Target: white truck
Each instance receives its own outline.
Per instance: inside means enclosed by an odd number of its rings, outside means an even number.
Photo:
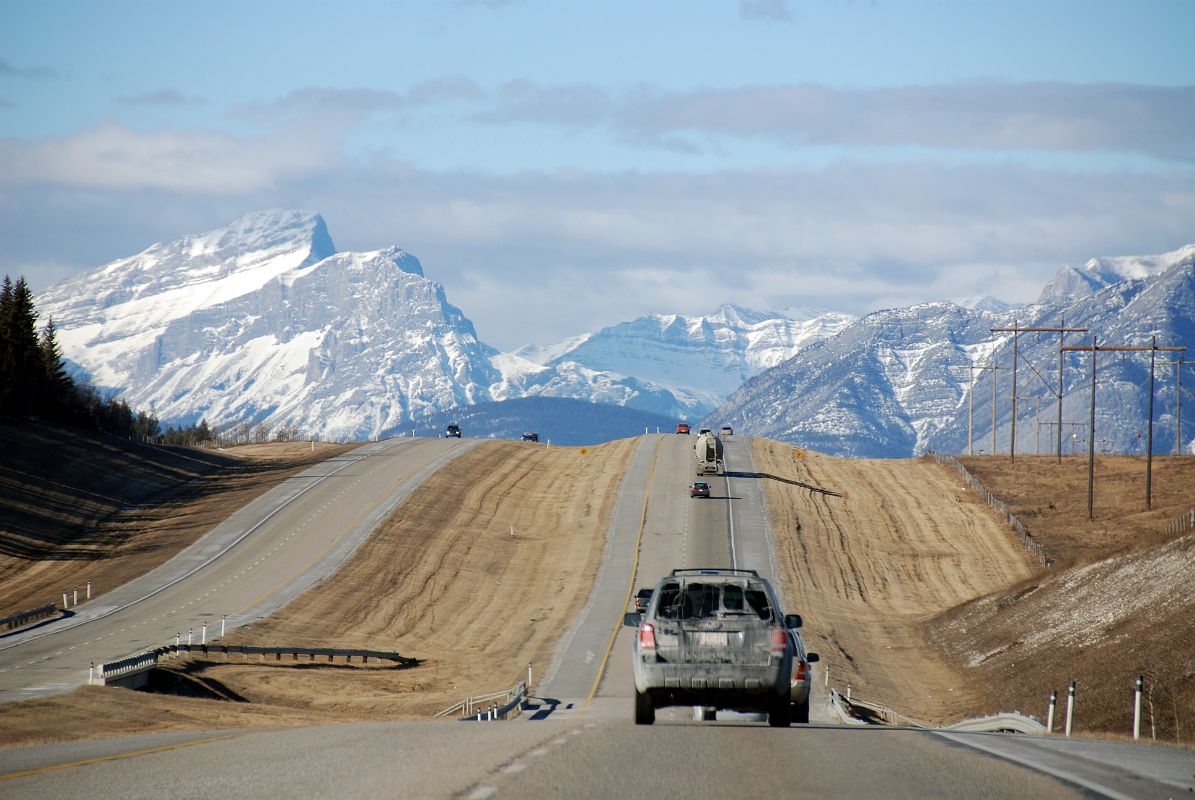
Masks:
[[[721,439],[712,432],[707,431],[698,436],[694,444],[694,451],[696,462],[696,475],[724,474],[723,445]]]

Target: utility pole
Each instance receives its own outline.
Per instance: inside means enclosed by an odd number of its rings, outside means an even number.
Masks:
[[[1188,365],[1195,365],[1195,361],[1176,360],[1176,361],[1161,362],[1165,365],[1171,365],[1175,367],[1175,418],[1176,422],[1175,445],[1174,455],[1182,455],[1182,442],[1181,401],[1181,366]]]
[[[1010,460],[1015,460],[1017,409],[1017,384],[1018,338],[1019,332],[1033,332],[1040,333],[1055,332],[1059,333],[1059,380],[1057,392],[1058,406],[1058,422],[1057,458],[1061,463],[1062,444],[1061,446],[1063,379],[1063,351],[1065,334],[1069,332],[1087,332],[1088,328],[1066,328],[1064,319],[1059,327],[1019,327],[1015,320],[1012,328],[990,328],[991,333],[1013,332],[1012,397],[1012,413],[1010,447]]]
[[[994,370],[1003,368],[994,365],[982,366],[970,364],[965,365],[969,370],[970,388],[968,394],[968,456],[974,456],[973,439],[973,414],[975,379],[975,371]],[[995,445],[995,402],[995,378],[993,375],[993,454]]]
[[[1170,352],[1185,352],[1185,346],[1157,346],[1156,335],[1152,337],[1151,346],[1097,346],[1094,334],[1090,346],[1063,346],[1062,351],[1090,351],[1092,355],[1090,417],[1088,467],[1088,508],[1089,520],[1093,515],[1094,474],[1095,405],[1096,389],[1096,354],[1101,351],[1116,352],[1130,352],[1151,351],[1151,361],[1148,412],[1146,495],[1146,510],[1152,507],[1152,437],[1155,360],[1157,351]]]

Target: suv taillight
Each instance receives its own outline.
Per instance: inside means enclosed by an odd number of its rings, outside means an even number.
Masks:
[[[807,665],[805,661],[801,659],[795,659],[795,668],[793,678],[794,681],[806,680],[806,669]]]
[[[639,629],[639,646],[641,650],[656,650],[656,645],[655,634],[653,625],[649,623],[643,623]]]
[[[785,630],[782,626],[774,626],[772,632],[771,653],[776,654],[783,654],[787,647],[787,634]]]

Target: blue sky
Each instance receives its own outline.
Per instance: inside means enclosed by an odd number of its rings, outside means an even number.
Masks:
[[[802,0],[565,3],[561,2],[255,3],[7,2],[0,14],[0,273],[26,274],[35,290],[152,244],[224,225],[246,212],[273,206],[321,211],[340,250],[368,250],[396,244],[415,254],[495,347],[550,341],[649,312],[705,313],[726,300],[758,308],[813,306],[852,312],[972,294],[1029,302],[1058,268],[1096,256],[1166,252],[1195,239],[1195,2],[926,2]]]

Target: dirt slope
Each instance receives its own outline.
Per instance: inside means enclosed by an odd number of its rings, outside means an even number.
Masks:
[[[1044,719],[1047,699],[1053,689],[1063,699],[1069,681],[1078,681],[1075,727],[1080,731],[1109,731],[1127,735],[1132,729],[1132,687],[1137,675],[1145,675],[1144,735],[1168,742],[1195,743],[1195,532],[1167,534],[1167,522],[1195,508],[1195,457],[1161,457],[1154,460],[1152,509],[1145,509],[1145,458],[1098,457],[1093,518],[1087,519],[1087,459],[1017,458],[1015,465],[1005,458],[962,459],[969,469],[1010,506],[1055,563],[1051,572],[1005,593],[965,604],[933,620],[932,642],[985,690],[978,712],[1004,708],[1026,708]]]
[[[754,454],[766,486],[780,572],[791,607],[807,616],[810,646],[822,653],[833,684],[878,699],[922,720],[941,722],[992,710],[1018,709],[1042,716],[1047,690],[1080,680],[1079,731],[1126,730],[1128,682],[1139,670],[1150,675],[1154,726],[1162,738],[1190,742],[1195,724],[1195,538],[1161,536],[1157,524],[1194,496],[1195,458],[1163,466],[1160,508],[1144,516],[1132,505],[1141,461],[1125,461],[1123,481],[1103,462],[1108,511],[1087,531],[1066,498],[1079,492],[1085,512],[1085,463],[1055,475],[1027,460],[1014,470],[975,468],[991,489],[1009,500],[1057,562],[1052,573],[1036,566],[1006,527],[948,468],[929,461],[849,461],[807,452],[797,461],[792,446],[756,439]],[[122,690],[88,690],[59,698],[0,706],[0,746],[44,740],[47,719],[63,720],[53,737],[76,737],[96,728],[77,721],[100,717],[124,731],[427,716],[469,694],[506,688],[524,676],[529,661],[541,676],[560,634],[584,603],[599,562],[610,511],[636,441],[627,440],[591,448],[552,448],[516,442],[484,442],[424,483],[329,583],[268,620],[229,636],[231,642],[390,647],[425,660],[416,670],[315,664],[289,665],[189,664],[189,674],[252,701],[244,704],[142,695]],[[238,495],[214,493],[194,495],[183,517],[227,511]],[[1118,511],[1111,490],[1120,480],[1131,498]],[[244,491],[273,472],[245,472]]]
[[[0,617],[53,602],[61,604],[61,592],[91,583],[95,597],[161,564],[221,521],[233,510],[306,467],[352,446],[300,443],[249,445],[221,450],[145,445],[84,429],[74,429],[24,421],[0,420],[0,583]]]
[[[765,491],[787,604],[807,618],[806,637],[810,647],[821,654],[832,684],[844,691],[849,683],[856,695],[881,701],[917,719],[938,723],[966,715],[978,700],[979,691],[956,666],[927,646],[923,625],[933,617],[965,601],[1016,585],[1033,575],[1036,568],[1003,524],[968,501],[958,482],[930,461],[838,459],[770,440],[755,439],[753,452],[758,470],[783,480],[765,480]]]

